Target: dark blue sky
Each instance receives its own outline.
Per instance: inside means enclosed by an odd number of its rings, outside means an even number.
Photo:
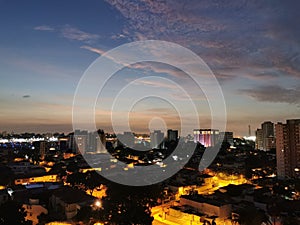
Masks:
[[[89,65],[103,52],[132,41],[152,39],[175,42],[197,53],[210,67],[220,82],[226,102],[228,118],[228,129],[239,135],[247,134],[248,123],[255,129],[263,120],[282,121],[288,118],[300,118],[300,92],[300,5],[299,1],[281,1],[277,0],[261,1],[218,1],[203,0],[181,1],[166,0],[158,1],[128,1],[122,0],[92,1],[30,1],[0,0],[0,107],[0,131],[72,131],[71,120],[73,95],[79,80]],[[174,68],[158,65],[151,66],[146,69],[124,69],[115,76],[105,90],[105,101],[113,100],[115,93],[126,83],[141,76],[151,75],[168,77],[167,69],[174,74]],[[172,116],[166,117],[166,123],[173,128],[177,128],[178,124],[177,118],[170,107],[164,106],[161,101],[145,101],[132,110],[140,112],[135,115],[135,130],[148,132],[143,123],[151,121],[151,115],[159,116],[163,109]],[[107,119],[110,111],[105,105],[98,105],[99,111],[98,124],[105,129],[109,128]],[[160,83],[160,91],[178,96],[170,86]],[[178,77],[174,80],[187,89],[193,90],[192,84],[182,82],[180,72]],[[137,87],[137,91],[143,91],[143,85],[158,87],[158,83],[144,82],[141,87]],[[177,98],[173,101],[183,101]]]

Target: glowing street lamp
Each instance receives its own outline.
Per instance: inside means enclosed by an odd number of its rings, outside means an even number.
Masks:
[[[102,202],[100,200],[96,200],[94,204],[97,208],[102,208]]]

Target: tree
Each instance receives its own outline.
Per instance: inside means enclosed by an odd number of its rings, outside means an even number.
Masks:
[[[87,223],[90,219],[92,216],[92,208],[89,206],[85,206],[81,208],[78,212],[76,216],[76,220],[79,221],[81,221],[85,223],[86,225]]]
[[[160,198],[162,194],[162,189],[160,185],[154,185],[142,187],[134,187],[121,185],[113,183],[108,184],[107,196],[102,199],[103,211],[105,222],[112,224],[125,225],[129,224],[136,225],[148,225],[152,224],[153,218],[151,215],[151,207],[156,206],[158,198]]]
[[[240,213],[239,224],[244,225],[260,225],[263,223],[267,224],[268,225],[272,225],[272,223],[269,218],[263,210],[259,210],[253,206],[248,206],[246,207],[240,211]]]
[[[71,183],[69,184],[73,187],[80,185],[83,185],[85,181],[85,176],[84,174],[79,172],[74,172],[76,173],[69,174],[67,177],[67,183]]]
[[[95,171],[89,171],[85,173],[85,175],[84,184],[87,190],[89,189],[90,191],[90,195],[93,195],[93,192],[95,188],[100,187],[101,184],[104,184],[105,180],[101,178],[103,177],[101,176]]]
[[[0,177],[1,177],[0,181],[0,185],[4,185],[5,186],[10,184],[13,180],[14,174],[10,168],[6,166],[1,166],[0,169]]]
[[[294,217],[287,217],[283,219],[283,225],[300,225],[300,222],[298,218]]]
[[[65,163],[61,162],[58,162],[57,164],[56,162],[50,171],[50,173],[54,173],[58,174],[61,179],[62,177],[66,176],[66,167]]]
[[[73,172],[74,173],[79,171],[79,168],[76,162],[70,162],[67,166],[66,170],[69,172]]]
[[[9,201],[5,203],[0,206],[0,225],[32,225],[32,221],[24,219],[26,218],[27,213],[20,203],[15,202],[10,200],[11,201]]]

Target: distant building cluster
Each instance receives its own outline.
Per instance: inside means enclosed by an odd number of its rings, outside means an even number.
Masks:
[[[294,183],[296,178],[300,178],[300,118],[275,124],[270,121],[263,122],[256,132],[256,142],[246,138],[233,138],[233,132],[223,131],[216,129],[193,129],[193,134],[181,139],[179,131],[170,129],[165,132],[156,129],[147,134],[137,134],[129,131],[118,134],[109,134],[101,130],[90,132],[83,130],[76,130],[68,135],[60,134],[50,134],[44,135],[26,134],[16,135],[0,139],[0,177],[6,178],[6,186],[0,186],[0,205],[6,203],[11,198],[21,203],[27,213],[26,219],[33,221],[33,225],[41,224],[42,220],[49,221],[53,218],[58,221],[74,221],[83,207],[99,207],[99,199],[105,196],[106,183],[92,183],[98,180],[97,171],[109,171],[114,176],[118,176],[120,169],[126,173],[134,172],[142,166],[152,165],[154,169],[148,177],[156,176],[157,171],[163,171],[169,168],[173,164],[164,159],[169,158],[180,163],[184,158],[189,160],[186,164],[182,164],[182,169],[162,183],[164,198],[159,200],[166,206],[158,211],[154,219],[160,221],[168,221],[177,223],[179,217],[181,222],[177,224],[235,224],[251,211],[252,215],[263,216],[262,212],[272,215],[275,210],[281,213],[273,218],[275,224],[281,224],[284,219],[289,217],[289,212],[298,209],[300,205],[300,188]],[[213,162],[204,170],[199,173],[199,166],[207,150],[223,142],[222,147]],[[192,156],[186,154],[185,150],[189,146],[195,146],[195,150]],[[300,213],[295,213],[293,217],[300,218]],[[142,148],[147,151],[137,151]],[[125,162],[119,167],[119,162]],[[180,150],[174,154],[176,148]]]
[[[257,129],[256,132],[256,149],[267,151],[272,149],[275,148],[275,142],[274,127],[274,123],[270,122],[271,121],[267,121],[263,123],[262,122],[261,128]]]
[[[300,178],[300,119],[295,120],[287,120],[286,124],[280,123],[275,124],[276,135],[276,144],[277,166],[277,172],[278,178]]]
[[[99,130],[94,132],[75,130],[75,133],[69,134],[68,143],[68,148],[74,150],[75,153],[79,153],[83,154],[88,153],[105,153],[106,151],[106,138],[105,134],[103,130]]]
[[[300,119],[290,119],[292,120],[287,120],[285,124],[280,122],[274,125],[271,121],[267,121],[261,124],[261,128],[256,130],[256,149],[267,151],[274,149],[275,150],[276,148],[277,176],[279,179],[290,178],[300,178]]]
[[[215,146],[218,142],[224,141],[230,143],[228,144],[233,145],[233,132],[221,132],[217,129],[194,129],[193,133],[194,135],[194,142],[197,143],[197,142],[202,144],[205,147],[211,147]]]

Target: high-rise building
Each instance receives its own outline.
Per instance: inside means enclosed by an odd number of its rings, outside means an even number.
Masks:
[[[40,149],[39,150],[41,159],[44,160],[45,158],[46,150],[46,146],[47,142],[45,141],[40,141],[40,147],[39,145]]]
[[[200,143],[200,129],[195,129],[193,130],[194,138],[194,142],[196,143]]]
[[[67,135],[68,139],[67,146],[68,150],[71,150],[74,154],[76,151],[76,146],[75,148],[76,144],[75,141],[74,132],[70,133]]]
[[[97,138],[97,145],[96,152],[99,153],[105,153],[107,152],[106,147],[106,136],[103,130],[98,130],[97,135],[98,133]]]
[[[256,138],[255,145],[256,149],[264,150],[263,149],[263,133],[262,129],[257,129],[255,135],[256,133]]]
[[[224,142],[228,142],[232,147],[233,145],[233,132],[229,132],[228,131],[224,132],[220,132],[220,136],[222,137]]]
[[[268,151],[275,147],[276,143],[275,145],[274,127],[274,125],[271,121],[267,121],[261,124],[261,129],[257,129],[256,132],[256,148],[261,150]]]
[[[151,148],[155,148],[159,149],[163,147],[164,135],[164,133],[159,130],[154,130],[154,132],[150,133],[150,142],[151,142],[150,144]]]
[[[274,123],[273,123],[270,121],[266,121],[261,125],[263,134],[263,150],[270,150],[271,148],[275,148],[274,131]],[[272,144],[273,141],[273,146]]]
[[[130,132],[127,131],[122,134],[118,134],[117,136],[118,140],[118,145],[120,144],[127,147],[132,148],[134,148],[135,140],[135,138],[134,133]]]
[[[219,140],[219,130],[215,129],[195,129],[194,132],[194,140],[195,144],[197,142],[201,143],[205,147],[211,147],[215,146],[215,145]]]
[[[178,130],[176,130],[168,129],[167,132],[167,137],[168,141],[178,141]]]
[[[90,132],[88,135],[88,151],[92,153],[106,153],[106,137],[104,131],[99,129],[99,130],[94,132]]]
[[[81,153],[82,155],[86,153],[88,145],[88,132],[86,131],[75,130],[74,138],[75,144],[75,153]]]
[[[58,138],[58,142],[59,150],[62,151],[66,151],[68,147],[68,143],[69,139],[67,136],[62,136]]]
[[[300,178],[300,119],[296,119],[294,120],[287,120],[286,124],[278,123],[275,125],[276,135],[276,147],[277,169],[277,175],[279,179],[290,178]]]
[[[49,149],[48,142],[44,141],[37,141],[33,142],[33,149],[35,150],[35,154],[39,156],[42,160],[44,160],[46,153]]]

